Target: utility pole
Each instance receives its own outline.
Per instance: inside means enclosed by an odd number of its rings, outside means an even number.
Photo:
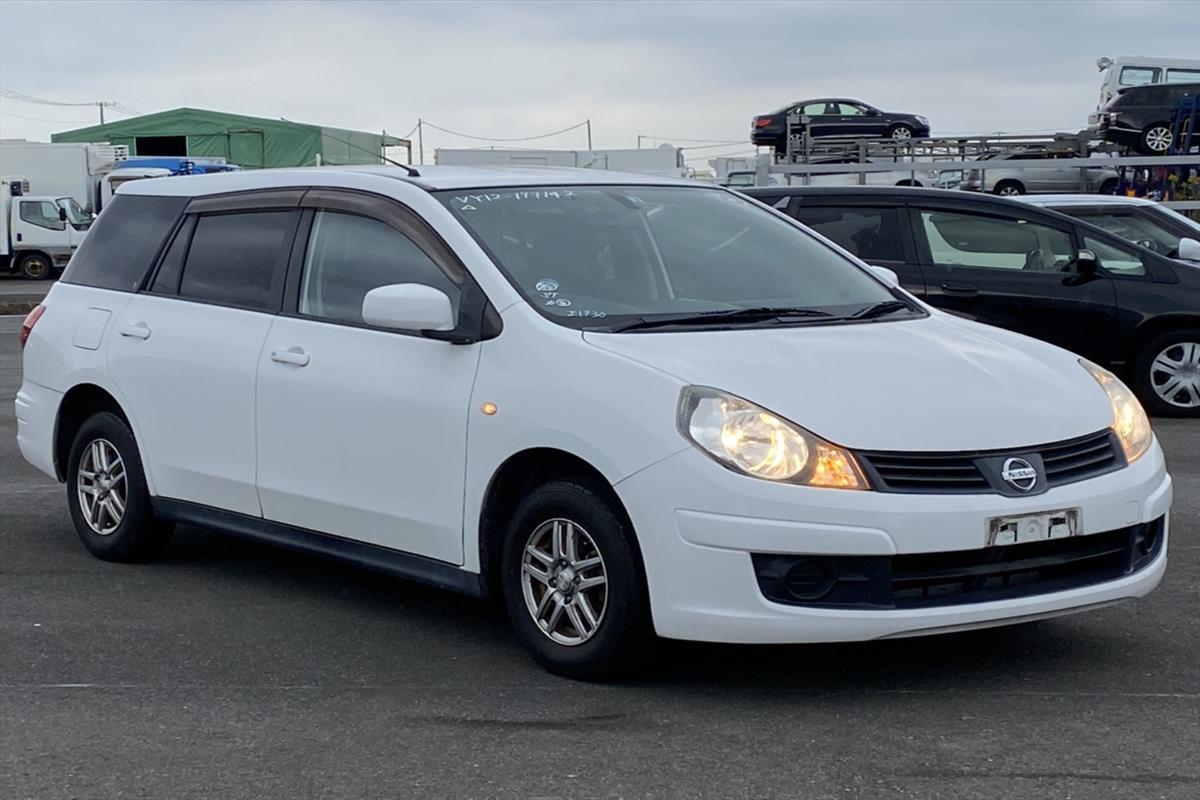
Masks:
[[[637,137],[637,149],[641,149],[642,142],[643,136],[639,134]]]
[[[105,107],[111,107],[115,105],[115,102],[103,101],[97,101],[96,104],[99,110],[100,124],[104,126],[105,120],[104,111]]]
[[[423,120],[419,118],[417,127],[419,151],[419,162],[422,166],[424,163],[423,136]]]
[[[592,138],[591,119],[586,120],[587,132],[587,138],[588,150],[591,151],[592,149]]]

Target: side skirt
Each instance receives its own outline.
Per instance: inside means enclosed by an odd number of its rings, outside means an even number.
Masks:
[[[476,597],[486,597],[486,588],[479,574],[468,572],[455,565],[375,545],[185,501],[154,497],[152,503],[155,514],[165,519],[210,528],[241,537],[350,563],[436,587]]]

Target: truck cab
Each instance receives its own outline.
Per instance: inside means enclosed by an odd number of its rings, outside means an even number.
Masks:
[[[0,177],[0,270],[19,273],[27,279],[49,279],[64,268],[83,239],[90,224],[90,216],[71,198],[57,198],[30,194],[29,182],[21,176]]]

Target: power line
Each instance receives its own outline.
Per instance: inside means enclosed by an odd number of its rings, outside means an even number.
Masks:
[[[82,120],[72,119],[66,120],[50,119],[20,115],[5,111],[0,111],[0,115],[11,117],[24,120],[54,123],[90,123],[94,120]]]
[[[88,102],[78,103],[54,101],[36,97],[0,87],[0,96],[9,99],[33,104],[68,107],[90,107],[98,104],[95,102]]]
[[[447,134],[480,141],[501,142],[521,142],[549,138],[589,125],[589,119],[581,122],[562,129],[548,133],[525,137],[506,138],[484,137],[461,133],[437,125],[426,120],[422,120],[417,124],[430,127]]]

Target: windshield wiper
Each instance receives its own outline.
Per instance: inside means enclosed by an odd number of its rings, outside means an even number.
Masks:
[[[887,315],[902,310],[912,310],[912,306],[905,302],[898,300],[888,300],[876,303],[859,310],[848,317],[850,319],[868,319]]]
[[[721,310],[687,314],[638,319],[611,329],[614,332],[678,325],[685,326],[706,325],[715,323],[767,321],[792,317],[832,317],[831,313],[818,309],[811,308],[785,307],[780,308],[757,307],[751,308]]]

